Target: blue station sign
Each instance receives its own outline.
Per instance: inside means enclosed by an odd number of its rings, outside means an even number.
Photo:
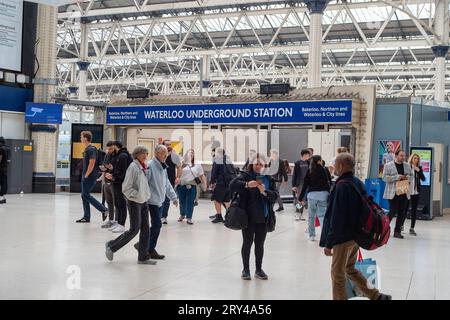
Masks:
[[[25,119],[26,123],[51,124],[62,124],[62,119],[63,105],[61,104],[40,103],[26,102]]]
[[[107,106],[107,124],[113,125],[162,124],[193,124],[198,121],[207,124],[240,124],[273,123],[352,123],[352,100],[328,100],[324,101],[296,101],[274,102],[236,103],[204,104],[178,105],[121,106]]]

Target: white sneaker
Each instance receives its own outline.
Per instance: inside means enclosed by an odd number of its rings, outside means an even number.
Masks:
[[[118,225],[118,222],[116,221],[112,221],[112,223],[109,229],[107,230],[111,231],[115,229]]]
[[[313,242],[314,240],[315,242],[315,236],[310,236],[309,235],[308,240]]]
[[[300,214],[298,213],[295,214],[295,219],[296,221],[300,221]]]
[[[113,223],[111,220],[108,220],[104,222],[101,226],[101,228],[105,229],[110,228],[112,227]]]
[[[121,233],[125,232],[125,227],[121,225],[117,225],[116,228],[115,228],[111,231],[114,233]]]
[[[161,218],[161,223],[163,224],[167,224],[167,218]]]

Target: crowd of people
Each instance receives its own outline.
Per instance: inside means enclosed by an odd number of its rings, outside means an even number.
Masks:
[[[209,184],[201,163],[196,160],[194,149],[188,150],[182,158],[173,150],[171,140],[165,140],[153,149],[154,157],[148,160],[149,150],[143,146],[136,146],[131,154],[119,141],[109,141],[106,146],[106,155],[100,165],[97,149],[91,145],[92,137],[91,132],[81,132],[81,141],[84,146],[83,173],[81,185],[84,215],[77,223],[90,223],[90,204],[102,214],[103,223],[102,227],[120,235],[115,239],[106,243],[106,258],[111,261],[116,253],[139,233],[139,241],[133,245],[138,252],[138,263],[152,265],[165,257],[156,250],[162,224],[168,224],[167,216],[171,203],[179,209],[178,223],[194,224],[193,217],[200,191],[211,190],[215,213],[209,217],[212,223],[224,223],[224,213],[234,200],[239,198],[239,204],[245,211],[248,217],[248,224],[242,231],[242,279],[251,280],[249,260],[252,245],[255,252],[255,277],[264,280],[269,278],[262,268],[266,235],[270,229],[268,225],[271,216],[285,209],[280,193],[281,186],[288,183],[288,176],[292,175],[291,185],[295,212],[295,220],[304,220],[303,215],[307,212],[307,228],[305,232],[310,241],[315,241],[317,224],[321,226],[320,244],[326,256],[332,256],[331,273],[334,299],[346,299],[345,282],[348,278],[370,299],[391,299],[389,295],[382,294],[376,289],[367,287],[365,279],[355,267],[359,247],[352,233],[361,210],[360,194],[367,196],[363,183],[355,176],[355,160],[346,147],[338,148],[336,157],[327,166],[320,155],[315,155],[311,148],[302,150],[292,169],[287,160],[281,159],[277,150],[271,150],[268,157],[251,150],[243,169],[237,169],[221,147],[213,148],[213,160]],[[394,237],[403,238],[402,232],[409,202],[412,208],[410,234],[415,235],[416,216],[421,183],[425,179],[420,163],[420,157],[416,154],[411,155],[409,162],[405,162],[407,156],[403,150],[395,152],[395,159],[384,166],[383,179],[386,183],[384,197],[390,201],[389,220],[397,216]],[[90,194],[97,181],[101,181],[105,206]],[[125,230],[127,215],[130,220],[130,228]],[[359,191],[353,190],[346,181],[358,187]]]

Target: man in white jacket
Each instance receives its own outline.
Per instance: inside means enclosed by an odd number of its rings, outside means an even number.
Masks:
[[[149,232],[148,201],[150,197],[150,189],[148,183],[148,174],[149,170],[146,164],[146,160],[148,155],[148,149],[143,146],[137,146],[134,150],[132,155],[134,160],[127,169],[125,179],[122,185],[122,190],[125,197],[128,201],[129,214],[130,218],[130,229],[115,239],[106,243],[106,256],[109,261],[113,261],[114,252],[116,252],[133,239],[140,231],[140,235],[139,239],[141,244],[138,248],[138,264],[154,265],[157,261],[152,261],[148,250],[147,244],[150,236]]]
[[[162,225],[161,221],[160,210],[165,200],[166,196],[172,201],[175,206],[178,206],[178,197],[171,184],[166,170],[167,166],[165,162],[168,155],[168,149],[163,145],[156,145],[154,152],[155,156],[148,164],[149,169],[148,176],[148,183],[150,190],[150,198],[148,201],[148,205],[150,213],[151,223],[150,234],[150,238],[148,242],[148,252],[151,258],[157,260],[161,260],[165,258],[165,256],[160,254],[156,251],[156,247]],[[141,246],[141,242],[135,244],[135,248],[137,249]]]

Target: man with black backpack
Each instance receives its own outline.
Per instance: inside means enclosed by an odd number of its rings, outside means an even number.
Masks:
[[[90,223],[90,205],[94,206],[99,211],[102,213],[102,220],[105,221],[108,215],[108,209],[90,194],[96,184],[99,173],[99,168],[98,151],[96,147],[91,144],[92,140],[92,133],[89,131],[83,131],[80,136],[80,140],[85,149],[83,153],[83,166],[81,184],[81,195],[83,203],[84,217],[76,221],[78,223]]]
[[[346,280],[350,279],[363,295],[372,300],[391,300],[391,296],[380,293],[376,288],[370,288],[366,279],[355,267],[359,249],[359,246],[356,241],[356,232],[361,220],[361,214],[364,214],[364,204],[361,195],[365,196],[366,192],[363,184],[358,178],[354,176],[355,160],[351,154],[347,153],[342,153],[337,156],[335,166],[335,173],[338,177],[336,184],[331,193],[329,204],[325,217],[319,246],[324,247],[324,254],[327,256],[332,256],[331,275],[332,281],[332,294],[334,300],[347,300],[346,287]]]
[[[3,137],[0,137],[0,204],[5,204],[6,202],[5,194],[7,193],[7,168],[10,161],[10,152],[5,140]]]
[[[114,194],[114,202],[116,211],[117,221],[117,225],[110,229],[108,229],[114,233],[121,233],[125,232],[125,226],[127,215],[127,204],[124,195],[122,191],[122,185],[126,176],[126,172],[129,166],[133,161],[132,157],[126,148],[125,148],[120,141],[113,141],[113,159],[111,163],[112,167],[112,173],[106,173],[105,176],[108,179],[112,181]]]

